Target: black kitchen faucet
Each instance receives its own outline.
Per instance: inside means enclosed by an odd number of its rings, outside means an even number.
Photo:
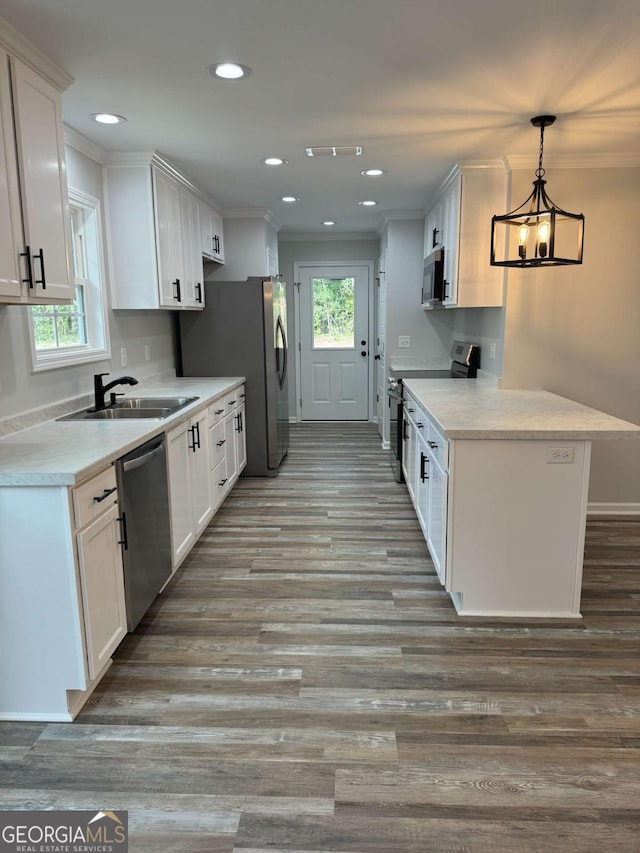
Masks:
[[[115,386],[127,384],[132,386],[138,384],[138,380],[130,376],[125,376],[117,378],[106,385],[102,384],[102,377],[110,375],[107,373],[94,374],[94,406],[87,411],[98,411],[107,408],[105,401],[105,396],[108,391]],[[117,394],[113,393],[110,396],[110,401],[109,405],[114,405],[116,400]]]

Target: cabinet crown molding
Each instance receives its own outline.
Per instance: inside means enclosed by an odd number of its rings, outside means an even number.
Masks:
[[[267,222],[278,232],[283,226],[274,215],[270,209],[260,208],[242,208],[240,209],[233,209],[225,210],[223,214],[225,219],[262,219]]]
[[[45,78],[62,93],[75,81],[73,77],[66,71],[53,62],[47,55],[29,41],[16,29],[4,19],[0,17],[0,45]]]

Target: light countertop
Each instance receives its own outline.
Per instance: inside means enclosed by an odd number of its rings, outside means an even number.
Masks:
[[[73,485],[105,467],[119,457],[156,435],[170,430],[180,422],[203,408],[215,399],[238,387],[245,381],[243,377],[219,378],[175,378],[155,384],[130,390],[124,397],[195,396],[199,399],[164,419],[146,419],[67,421],[51,420],[0,438],[0,486],[26,486],[41,485],[58,486]]]
[[[406,379],[403,385],[429,413],[448,439],[588,440],[640,438],[640,426],[617,418],[546,391],[536,390],[502,390],[487,384],[460,380]]]

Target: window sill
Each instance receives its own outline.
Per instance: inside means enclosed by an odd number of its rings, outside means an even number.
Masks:
[[[86,347],[81,349],[72,349],[61,351],[60,350],[37,354],[32,362],[32,372],[35,373],[54,369],[70,367],[97,361],[102,361],[110,359],[111,353],[109,348],[90,348]]]

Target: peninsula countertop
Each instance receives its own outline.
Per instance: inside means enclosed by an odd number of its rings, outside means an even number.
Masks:
[[[531,440],[561,440],[640,439],[640,426],[617,418],[564,397],[542,390],[499,389],[487,383],[444,379],[406,379],[403,385],[431,416],[447,439]]]
[[[74,485],[154,436],[170,430],[179,423],[205,407],[213,400],[237,388],[245,381],[243,377],[219,378],[178,378],[130,390],[126,397],[197,396],[197,400],[164,419],[147,419],[66,421],[52,420],[12,433],[0,439],[0,486],[57,486]]]

